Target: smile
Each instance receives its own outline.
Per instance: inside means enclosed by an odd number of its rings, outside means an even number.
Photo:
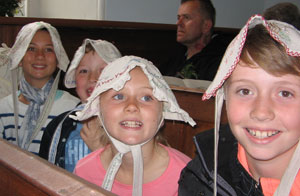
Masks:
[[[122,121],[121,124],[122,125],[126,127],[135,128],[143,126],[142,125],[142,123],[137,121]]]
[[[31,65],[36,68],[41,69],[46,67],[46,65]]]
[[[246,129],[250,135],[259,139],[263,139],[271,137],[279,133],[281,131],[261,131],[257,130],[249,129],[246,128]]]

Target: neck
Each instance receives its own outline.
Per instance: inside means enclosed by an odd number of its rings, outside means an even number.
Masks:
[[[169,158],[166,150],[155,142],[153,138],[152,140],[142,146],[143,164],[144,169],[143,182],[146,183],[152,181],[161,176],[167,167]],[[123,156],[122,163],[117,173],[116,178],[119,182],[126,184],[132,184],[133,180],[133,157],[130,151]],[[103,152],[103,156],[106,152],[106,156],[100,157],[103,164],[105,169],[107,169],[112,159],[118,152],[114,146],[110,144],[110,147]]]
[[[187,59],[191,58],[194,55],[202,51],[207,45],[211,39],[210,35],[202,35],[200,39],[193,43],[185,46],[187,46]]]
[[[51,78],[47,78],[42,80],[43,79],[35,79],[27,77],[25,77],[25,79],[27,82],[28,83],[33,87],[39,89],[43,88],[44,86]]]
[[[256,160],[248,156],[247,157],[249,168],[250,171],[253,177],[256,181],[259,181],[259,178],[263,177],[266,178],[281,179],[284,174],[285,171],[288,166],[290,161],[297,146],[297,144],[283,154],[280,155],[270,160]]]
[[[23,104],[29,105],[30,102],[26,99],[22,93],[21,93],[18,98],[20,102],[25,103]]]

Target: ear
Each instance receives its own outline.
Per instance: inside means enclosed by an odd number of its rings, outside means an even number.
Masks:
[[[23,66],[22,60],[20,61],[18,66],[21,67]]]
[[[208,20],[204,20],[203,28],[203,32],[205,33],[209,33],[211,31],[213,24],[211,20],[207,19]]]

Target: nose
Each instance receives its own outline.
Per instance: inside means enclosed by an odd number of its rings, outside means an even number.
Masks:
[[[35,54],[37,58],[41,59],[45,57],[44,51],[40,49],[37,49]]]
[[[97,73],[99,72],[93,71],[90,72],[89,80],[90,82],[95,83],[96,83],[100,74]]]
[[[132,113],[135,112],[139,111],[139,105],[137,100],[133,98],[129,98],[131,99],[128,99],[126,104],[125,111],[128,112]]]
[[[270,99],[265,98],[267,97],[263,97],[259,96],[261,97],[257,97],[252,106],[252,109],[250,113],[250,117],[255,120],[260,121],[266,121],[273,120],[275,116],[274,109],[274,105],[273,107],[272,100]]]
[[[182,18],[183,17],[179,16],[178,15],[176,24],[177,26],[182,25]]]

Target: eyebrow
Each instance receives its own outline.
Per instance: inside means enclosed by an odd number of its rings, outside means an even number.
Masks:
[[[53,43],[49,44],[46,44],[46,46],[50,46],[54,47]],[[29,45],[38,45],[36,43],[30,42]]]

